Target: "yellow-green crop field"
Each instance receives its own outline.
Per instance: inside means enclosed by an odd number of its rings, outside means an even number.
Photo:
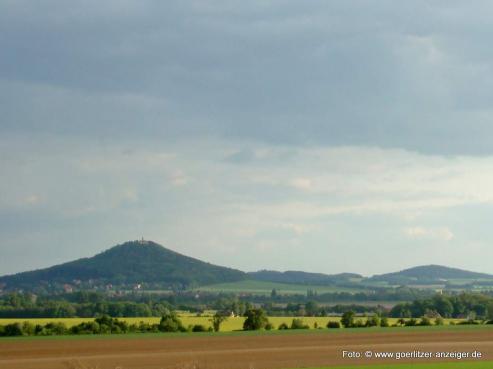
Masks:
[[[4,325],[19,322],[23,322],[27,321],[33,324],[37,324],[44,325],[49,323],[60,322],[64,323],[68,327],[77,325],[83,322],[93,321],[93,318],[49,318],[21,319],[16,318],[14,319],[0,319],[0,325]],[[196,316],[186,313],[182,313],[180,318],[184,326],[195,325],[203,325],[207,327],[211,327],[211,316]],[[314,328],[315,324],[319,327],[325,327],[329,321],[340,321],[340,317],[297,317],[311,328]],[[242,330],[245,317],[230,317],[221,324],[221,331],[229,331]],[[117,318],[131,324],[137,324],[141,322],[152,324],[159,324],[160,317],[129,317],[127,318]],[[275,329],[281,324],[285,323],[289,326],[294,317],[269,317],[269,321],[273,324]],[[446,319],[445,322],[446,325],[453,321],[455,323],[461,321],[456,319]],[[392,318],[388,318],[391,325],[396,323],[398,319]],[[364,320],[365,318],[360,318]]]

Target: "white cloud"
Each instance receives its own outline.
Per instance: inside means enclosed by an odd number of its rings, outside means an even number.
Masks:
[[[178,170],[171,174],[169,178],[173,186],[177,187],[186,186],[189,180],[185,174],[180,170]]]
[[[41,202],[41,198],[40,196],[36,194],[33,194],[28,196],[23,199],[23,203],[27,205],[33,205],[33,206],[38,204]]]
[[[468,243],[463,226],[484,224],[485,216],[457,224],[441,218],[465,207],[476,206],[492,207],[493,201],[493,158],[428,156],[406,151],[363,147],[317,148],[300,148],[286,155],[287,148],[217,140],[183,141],[164,145],[160,142],[110,142],[104,145],[92,145],[83,140],[45,140],[46,147],[26,143],[24,138],[0,139],[0,159],[5,180],[0,183],[0,214],[15,219],[15,226],[4,221],[3,233],[16,231],[30,233],[36,219],[43,217],[36,230],[47,243],[54,228],[59,230],[59,238],[73,239],[74,232],[94,232],[119,241],[128,237],[134,240],[143,234],[179,251],[225,265],[248,270],[255,261],[248,255],[251,248],[263,250],[262,268],[305,269],[370,272],[364,263],[356,267],[345,267],[329,257],[336,251],[343,257],[362,252],[360,248],[372,244],[376,252],[392,254],[394,245],[401,243],[400,253],[405,253],[422,240],[449,241],[459,238],[465,248]],[[257,154],[252,160],[229,161],[224,159],[244,144]],[[297,257],[293,253],[301,249],[321,255],[316,261]],[[23,147],[12,162],[3,160],[16,147]],[[20,204],[19,200],[37,202],[35,207]],[[94,244],[95,252],[109,245]],[[405,260],[420,262],[419,255]]]
[[[451,241],[455,237],[451,230],[446,227],[442,227],[430,228],[419,226],[414,226],[416,227],[411,227],[404,229],[405,235],[413,239],[426,239],[446,241]]]
[[[291,186],[297,189],[302,190],[308,191],[312,189],[313,184],[311,179],[307,178],[296,178],[292,180],[291,179],[290,184]]]
[[[314,229],[314,226],[307,225],[301,224],[289,223],[285,223],[280,225],[281,228],[284,229],[288,230],[294,234],[294,235],[299,236],[303,235],[309,232]]]

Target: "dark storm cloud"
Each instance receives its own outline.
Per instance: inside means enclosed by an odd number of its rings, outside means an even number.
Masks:
[[[490,154],[493,83],[490,41],[492,6],[487,2],[466,4],[459,2],[327,1],[189,1],[169,2],[149,1],[63,2],[4,1],[0,6],[0,70],[3,119],[0,128],[4,132],[45,132],[99,137],[111,135],[167,138],[171,139],[204,135],[296,145],[372,145],[403,148],[441,154]]]

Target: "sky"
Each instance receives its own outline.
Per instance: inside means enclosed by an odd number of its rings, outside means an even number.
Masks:
[[[119,243],[144,237],[184,254],[213,263],[245,270],[300,270],[326,273],[353,272],[369,275],[395,271],[418,265],[438,264],[492,273],[493,165],[493,50],[491,46],[493,4],[488,1],[356,1],[182,0],[178,1],[120,0],[70,2],[59,0],[34,1],[2,0],[0,8],[0,275],[45,267],[98,253]]]

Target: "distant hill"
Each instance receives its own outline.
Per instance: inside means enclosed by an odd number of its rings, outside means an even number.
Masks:
[[[470,281],[487,279],[488,280],[493,280],[493,275],[468,271],[460,269],[447,267],[438,265],[428,265],[426,266],[420,266],[407,269],[397,272],[373,276],[367,280],[370,281],[383,281],[392,284],[406,285],[413,284],[424,284],[441,283],[456,280],[470,280]]]
[[[52,286],[57,284],[108,285],[127,285],[145,283],[157,286],[176,286],[180,288],[243,280],[247,277],[245,272],[211,264],[177,253],[151,241],[131,241],[113,247],[93,257],[80,259],[44,269],[20,273],[13,275],[0,277],[0,283],[5,284],[7,289],[16,288],[22,288],[31,289],[35,286]]]
[[[315,285],[332,285],[340,283],[352,283],[354,279],[361,279],[363,278],[360,274],[347,273],[335,274],[331,275],[319,273],[311,273],[299,271],[290,271],[282,272],[265,270],[254,272],[249,272],[248,274],[251,279],[261,281],[281,283]]]
[[[438,284],[453,288],[469,289],[475,286],[493,286],[493,275],[468,271],[436,265],[420,266],[393,273],[378,275],[368,278],[353,273],[329,274],[294,271],[283,272],[268,270],[247,273],[237,270],[208,263],[177,253],[151,241],[131,241],[113,247],[93,257],[80,259],[47,268],[0,277],[0,289],[8,290],[21,289],[40,292],[47,291],[60,291],[74,289],[103,289],[111,287],[120,290],[127,290],[141,285],[142,289],[153,290],[167,289],[180,290],[186,289],[192,290],[198,287],[229,283],[253,281],[308,286],[319,286],[359,289],[371,289],[395,285],[411,286],[426,285],[433,286]],[[287,292],[288,288],[283,287]]]

